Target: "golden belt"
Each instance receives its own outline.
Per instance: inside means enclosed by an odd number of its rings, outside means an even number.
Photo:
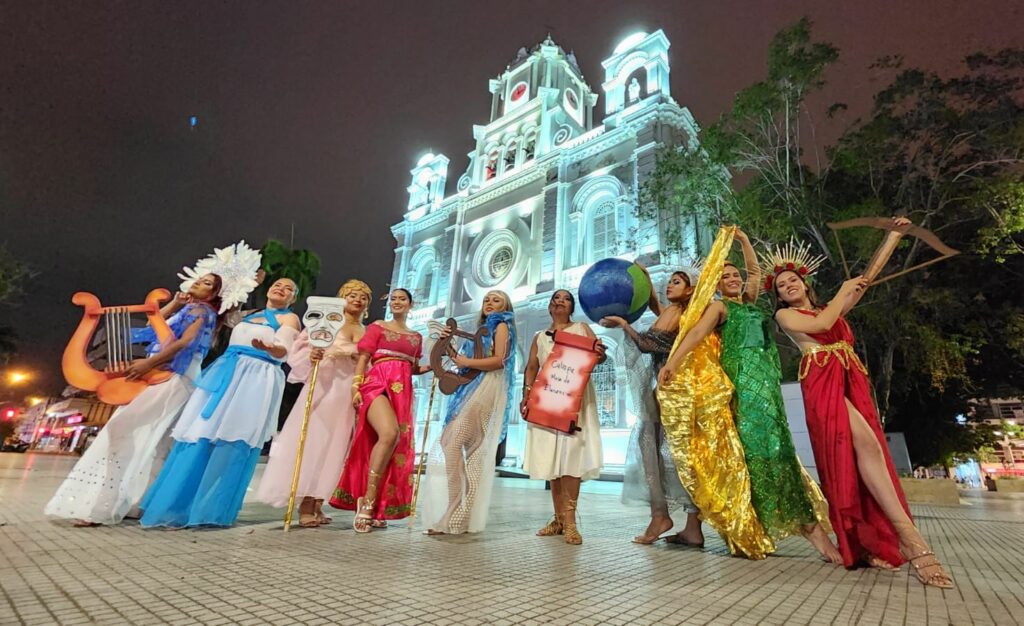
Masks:
[[[409,359],[400,357],[382,357],[372,361],[372,365],[378,364],[383,362],[392,361],[400,361],[411,364],[411,361]]]
[[[849,369],[851,364],[867,376],[868,372],[851,345],[844,340],[829,344],[821,344],[812,346],[803,350],[803,353],[799,375],[799,380],[803,380],[809,372],[812,364],[821,367],[825,367],[833,357],[839,361],[844,369]]]

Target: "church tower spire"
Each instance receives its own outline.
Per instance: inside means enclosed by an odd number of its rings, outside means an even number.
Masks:
[[[515,171],[570,139],[584,133],[593,127],[593,109],[597,102],[597,96],[582,75],[573,52],[568,53],[549,36],[530,50],[523,46],[503,72],[488,83],[492,99],[489,124],[474,127],[475,150],[470,153],[470,168],[459,184],[460,191],[471,186],[481,186]]]

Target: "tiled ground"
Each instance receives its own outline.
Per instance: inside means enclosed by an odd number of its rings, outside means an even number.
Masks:
[[[275,624],[449,624],[557,623],[562,624],[754,624],[759,623],[1024,624],[1024,499],[998,499],[976,494],[959,507],[914,506],[921,528],[952,571],[959,587],[951,591],[923,588],[905,572],[847,571],[820,562],[801,538],[784,541],[777,556],[756,563],[729,557],[720,539],[708,537],[708,550],[633,545],[628,540],[644,526],[645,510],[619,505],[616,484],[594,482],[580,500],[584,546],[576,547],[532,534],[547,520],[548,496],[531,481],[503,479],[494,499],[490,525],[484,534],[440,539],[409,531],[403,523],[362,537],[351,532],[348,513],[340,513],[331,527],[282,533],[279,511],[247,504],[240,524],[232,529],[196,531],[143,531],[133,522],[110,528],[77,529],[44,519],[40,510],[75,459],[57,456],[0,454],[0,623]]]

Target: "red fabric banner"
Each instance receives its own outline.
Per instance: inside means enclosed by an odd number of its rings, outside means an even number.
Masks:
[[[597,339],[556,330],[553,335],[554,345],[532,387],[524,419],[531,423],[568,433],[582,430],[578,425],[580,408],[591,373],[598,361]]]

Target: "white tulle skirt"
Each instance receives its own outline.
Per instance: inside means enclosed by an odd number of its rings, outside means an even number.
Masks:
[[[152,481],[160,471],[173,443],[168,433],[191,395],[193,386],[189,378],[175,374],[164,383],[148,387],[129,404],[118,408],[61,485],[44,510],[46,515],[68,519],[79,519],[101,524],[118,524],[127,516],[138,517],[137,504]]]
[[[447,533],[481,532],[486,526],[493,487],[496,454],[502,430],[508,392],[504,369],[486,372],[458,415],[446,426],[431,449],[427,459],[427,468],[419,499],[422,525],[426,528]]]

